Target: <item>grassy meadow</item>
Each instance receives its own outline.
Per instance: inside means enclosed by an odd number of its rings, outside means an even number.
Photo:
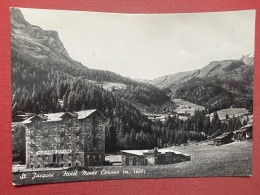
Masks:
[[[26,179],[21,179],[22,173],[13,173],[13,180],[14,184],[27,184],[46,183],[61,182],[76,181],[97,180],[116,179],[141,178],[186,177],[195,177],[218,176],[250,176],[252,173],[252,142],[235,142],[220,146],[208,145],[206,143],[192,144],[185,146],[171,147],[170,149],[191,155],[191,161],[167,165],[163,165],[135,167],[108,166],[98,167],[91,167],[78,170],[68,170],[66,175],[63,170],[49,171],[27,172],[26,175]],[[37,174],[39,175],[43,174],[47,175],[52,173],[54,177],[33,177]]]

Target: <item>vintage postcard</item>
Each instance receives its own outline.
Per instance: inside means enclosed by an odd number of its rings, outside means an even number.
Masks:
[[[255,33],[255,10],[248,10],[225,12],[162,14],[124,14],[18,8],[10,8],[11,33],[12,113],[12,155],[13,185],[77,181],[143,178],[188,177],[239,176],[252,176],[253,106],[254,41]]]

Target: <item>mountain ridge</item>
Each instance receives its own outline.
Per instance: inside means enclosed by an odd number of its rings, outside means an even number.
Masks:
[[[254,68],[252,63],[253,61],[251,56],[249,60],[245,55],[244,60],[237,59],[239,60],[231,60],[213,61],[211,62],[207,65],[199,69],[194,70],[190,71],[179,72],[174,74],[167,75],[148,81],[148,83],[152,84],[162,89],[166,88],[171,90],[171,95],[174,96],[178,88],[184,83],[185,83],[195,77],[203,78],[206,77],[217,77],[223,80],[223,79],[236,80],[242,80],[248,70],[252,72]],[[245,64],[245,62],[249,62],[248,61],[251,63],[249,64]]]
[[[61,75],[63,79],[72,81],[77,80],[83,80],[93,85],[97,85],[101,88],[104,83],[104,88],[111,83],[115,84],[120,83],[128,87],[119,88],[107,87],[113,89],[113,93],[117,93],[121,97],[131,102],[141,111],[146,106],[151,106],[169,101],[169,97],[164,92],[152,85],[145,83],[140,83],[131,79],[110,71],[104,70],[91,69],[72,59],[61,41],[57,32],[50,30],[46,31],[37,26],[29,24],[23,16],[21,11],[16,8],[11,8],[11,33],[12,77],[12,88],[13,96],[16,92],[19,94],[25,96],[30,96],[33,92],[37,93],[46,88],[46,83],[48,83],[52,86],[55,82],[56,87],[60,85],[60,81],[55,78]],[[45,78],[47,74],[49,78]],[[19,91],[23,90],[23,94]]]
[[[20,9],[16,8],[10,8],[11,34],[11,45],[12,49],[17,50],[21,53],[32,56],[38,58],[47,58],[58,61],[61,61],[65,63],[69,63],[76,66],[83,66],[81,63],[71,58],[68,53],[60,39],[57,31],[51,30],[44,30],[40,27],[35,25],[31,25],[24,17]]]

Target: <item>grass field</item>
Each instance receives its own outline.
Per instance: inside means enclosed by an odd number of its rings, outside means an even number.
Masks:
[[[109,90],[110,92],[113,88],[116,89],[125,89],[126,87],[126,85],[121,83],[107,82],[99,82],[92,80],[87,80],[86,78],[87,81],[93,84],[101,86],[102,85],[105,90]]]
[[[126,87],[126,85],[121,83],[113,83],[109,82],[105,82],[103,83],[102,84],[103,88],[106,90],[112,91],[113,87],[115,89],[125,89]]]
[[[176,147],[170,148],[174,150],[182,152],[186,154],[190,154],[192,158],[191,162],[180,163],[176,165],[176,169],[177,168],[185,170],[181,175],[185,177],[192,176],[196,177],[205,176],[250,176],[252,173],[252,142],[234,142],[229,144],[218,146],[204,144],[194,145],[196,144],[185,146],[180,147]]]
[[[197,145],[193,144],[186,146],[172,147],[170,149],[192,155],[191,156],[191,161],[167,165],[159,165],[147,167],[148,166],[132,167],[109,166],[99,167],[92,167],[84,170],[89,174],[83,175],[81,171],[73,170],[69,172],[76,174],[76,176],[65,176],[63,171],[40,171],[36,174],[53,174],[53,177],[41,178],[40,177],[32,179],[36,173],[31,172],[26,174],[26,179],[21,179],[22,173],[13,173],[13,182],[16,184],[27,184],[46,183],[59,182],[74,181],[97,180],[116,179],[139,178],[149,178],[172,177],[194,177],[217,176],[251,176],[252,166],[251,162],[252,158],[252,142],[235,142],[226,145],[216,146],[207,145],[207,143]]]
[[[245,109],[247,108],[227,108],[229,109],[224,109],[217,111],[218,115],[220,119],[221,120],[226,119],[226,115],[228,114],[230,118],[232,118],[234,114],[236,116],[234,117],[244,116],[242,115],[248,114],[248,110]],[[213,114],[211,114],[212,116],[213,118]]]
[[[187,113],[191,115],[194,115],[195,110],[201,110],[206,109],[202,106],[200,106],[184,100],[180,99],[173,99],[172,101],[176,104],[177,108],[176,107],[175,112],[180,113]]]

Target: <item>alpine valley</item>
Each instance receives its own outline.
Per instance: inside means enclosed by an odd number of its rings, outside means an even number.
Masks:
[[[157,78],[147,82],[156,86],[168,92],[168,94],[173,98],[181,98],[191,102],[205,107],[209,109],[209,113],[215,111],[232,106],[237,107],[244,107],[250,110],[253,110],[253,85],[254,63],[254,54],[250,54],[241,57],[240,59],[234,60],[213,61],[206,66],[200,69],[191,71],[178,73]]]
[[[13,122],[20,121],[35,113],[52,113],[66,111],[76,111],[88,109],[99,109],[108,119],[108,128],[106,132],[106,152],[115,152],[121,149],[143,149],[183,144],[188,141],[197,141],[206,140],[208,136],[219,135],[224,132],[234,130],[242,126],[242,122],[236,117],[228,123],[222,123],[216,111],[228,108],[245,108],[251,112],[253,111],[253,82],[254,58],[252,54],[233,60],[213,61],[201,69],[164,76],[153,80],[137,81],[106,70],[91,69],[71,58],[59,37],[58,32],[44,30],[27,22],[18,8],[11,8],[11,56],[12,90],[12,114]],[[177,116],[176,110],[179,106],[173,99],[181,99],[205,108],[196,111],[184,120]],[[19,156],[22,143],[20,139],[23,130],[13,135],[13,145],[14,161],[24,161],[23,157]],[[156,115],[163,116],[164,120],[156,120]],[[212,120],[210,114],[214,115]]]

